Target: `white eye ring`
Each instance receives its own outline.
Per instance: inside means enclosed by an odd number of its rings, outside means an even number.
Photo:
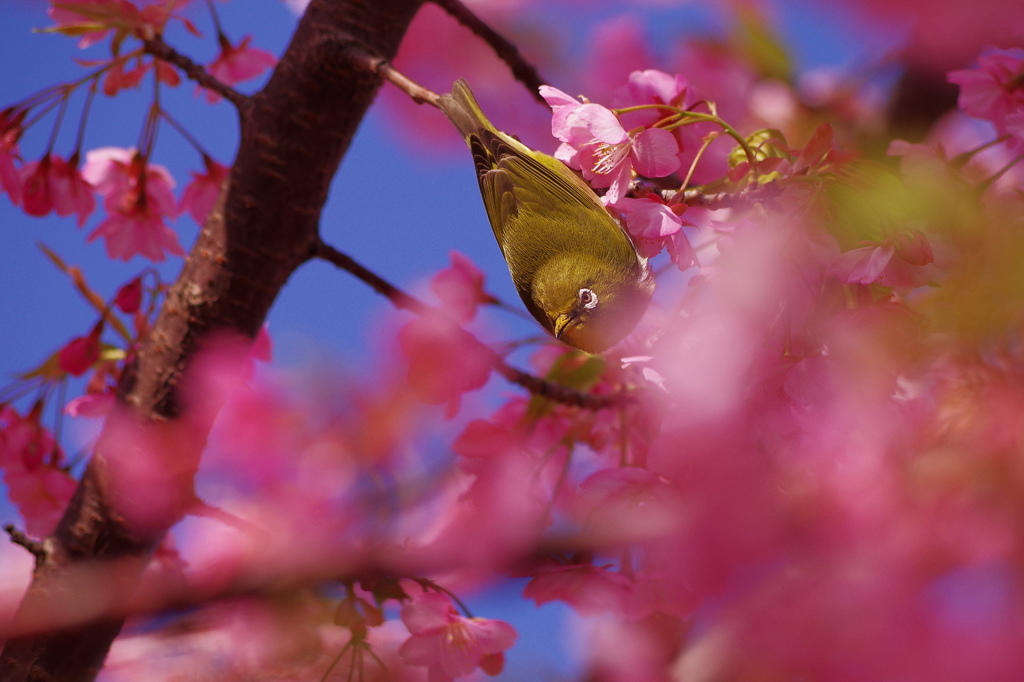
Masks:
[[[579,300],[585,309],[592,309],[598,305],[598,297],[590,288],[581,288],[579,291]]]

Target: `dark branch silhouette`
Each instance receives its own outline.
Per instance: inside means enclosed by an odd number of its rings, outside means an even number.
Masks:
[[[143,45],[146,52],[177,67],[191,79],[201,86],[218,94],[234,104],[239,110],[244,110],[250,101],[249,97],[232,88],[211,75],[205,68],[179,52],[165,42],[161,36],[144,40]]]
[[[583,393],[537,377],[509,365],[495,352],[493,359],[494,369],[508,380],[526,389],[533,394],[567,405],[592,410],[596,410],[620,406],[628,401],[628,394],[598,395]],[[349,256],[322,242],[318,242],[314,252],[316,257],[331,263],[337,267],[350,273],[371,286],[374,290],[388,298],[398,308],[421,314],[437,311],[431,306],[410,295],[359,263]]]
[[[536,100],[546,106],[546,101],[539,95],[538,88],[548,82],[540,76],[535,67],[524,59],[516,46],[492,29],[459,0],[430,0],[487,43],[495,52],[498,57],[508,65],[514,77],[523,84]]]

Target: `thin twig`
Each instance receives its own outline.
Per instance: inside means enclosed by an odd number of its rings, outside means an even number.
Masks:
[[[143,40],[145,52],[176,66],[180,69],[192,80],[201,86],[218,94],[232,103],[241,111],[247,109],[250,103],[249,97],[230,87],[211,75],[205,68],[179,52],[165,42],[161,36]]]
[[[712,210],[732,207],[755,201],[770,199],[778,196],[781,190],[777,183],[769,183],[765,185],[756,185],[738,192],[728,192],[706,193],[698,188],[691,188],[683,190],[667,189],[654,190],[668,203],[683,203],[693,207],[700,207]],[[637,189],[643,191],[643,187],[638,184]]]
[[[34,556],[37,566],[45,562],[48,556],[48,552],[44,543],[33,539],[12,524],[5,524],[4,531],[9,535],[11,542],[24,548]]]
[[[509,365],[495,352],[491,361],[495,370],[511,382],[519,385],[534,394],[556,402],[585,409],[594,410],[617,407],[630,399],[627,394],[607,395],[596,395],[584,393],[541,379]],[[405,292],[362,265],[346,254],[319,240],[314,249],[314,256],[354,275],[371,286],[374,290],[388,298],[397,308],[411,311],[418,314],[441,313],[428,304]]]
[[[546,83],[535,67],[524,59],[516,46],[485,23],[459,0],[431,0],[438,6],[488,44],[500,59],[508,65],[516,79],[524,84],[538,102],[546,104],[545,100],[540,96],[538,88]]]
[[[387,80],[404,92],[417,104],[430,104],[436,107],[439,94],[414,81],[396,69],[385,59],[371,55],[360,49],[353,47],[351,50],[353,59],[363,62],[363,66]]]
[[[495,363],[495,369],[508,380],[525,388],[533,394],[566,405],[589,410],[596,410],[619,407],[631,400],[629,394],[624,392],[610,395],[599,395],[587,393],[583,393],[537,377],[510,366],[499,358]]]
[[[322,241],[318,241],[314,248],[314,256],[352,274],[371,286],[374,290],[388,298],[397,308],[411,311],[420,314],[425,314],[433,311],[432,307],[413,296],[406,293],[350,257]]]

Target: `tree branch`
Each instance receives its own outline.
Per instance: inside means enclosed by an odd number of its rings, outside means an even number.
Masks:
[[[9,535],[11,542],[24,548],[34,556],[37,565],[44,562],[47,558],[48,554],[45,544],[31,538],[25,533],[17,528],[12,524],[5,524],[4,531]]]
[[[407,310],[420,314],[428,313],[432,310],[431,306],[408,294],[356,261],[352,257],[319,240],[314,251],[314,256],[354,275],[359,279],[368,284],[376,291],[389,299],[396,308]]]
[[[505,362],[496,352],[492,361],[495,370],[510,381],[526,389],[531,393],[559,403],[591,410],[596,410],[620,406],[629,400],[628,394],[597,395],[580,392],[534,376],[513,367]],[[388,298],[398,308],[421,314],[439,311],[397,287],[345,254],[319,240],[314,250],[314,256],[331,263],[337,267],[354,275],[371,286],[374,290]]]
[[[143,40],[144,51],[155,57],[178,67],[192,80],[201,86],[218,94],[234,104],[241,112],[250,104],[250,98],[227,85],[211,75],[205,68],[186,56],[181,54],[163,40],[162,35],[149,39]]]
[[[360,63],[365,68],[387,80],[404,92],[417,104],[427,103],[437,107],[438,94],[414,81],[396,69],[385,59],[367,53],[363,53],[353,50],[351,57]]]
[[[538,102],[546,105],[546,101],[540,96],[538,88],[547,82],[540,75],[535,67],[524,59],[515,45],[506,39],[484,22],[459,0],[430,0],[483,40],[494,50],[498,57],[510,67],[514,77],[522,83]]]

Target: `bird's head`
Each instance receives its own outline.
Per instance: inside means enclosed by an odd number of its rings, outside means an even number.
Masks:
[[[653,292],[654,281],[644,266],[633,269],[611,268],[587,268],[583,274],[565,271],[534,288],[535,300],[546,318],[540,320],[556,338],[569,345],[591,353],[603,352],[621,340],[633,330],[647,308]]]

